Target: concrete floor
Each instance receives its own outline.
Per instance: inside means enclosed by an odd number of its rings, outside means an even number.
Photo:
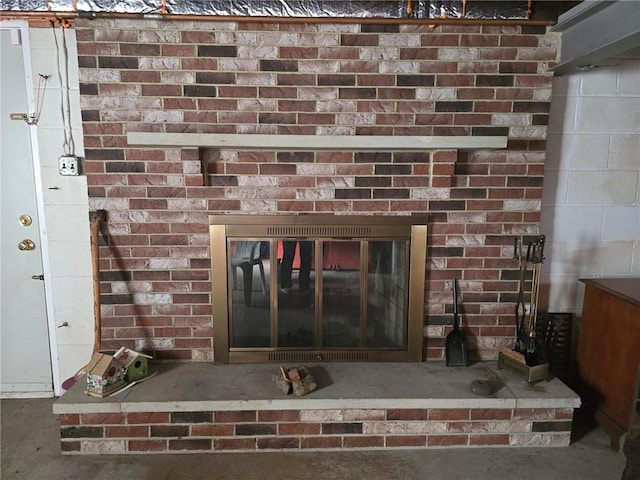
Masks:
[[[59,444],[59,427],[52,411],[53,399],[31,399],[27,400],[1,400],[1,464],[0,479],[5,480],[50,480],[106,480],[133,479],[137,480],[222,479],[246,480],[297,479],[436,480],[440,479],[481,480],[619,480],[625,465],[625,455],[610,451],[608,437],[598,428],[578,417],[574,423],[577,441],[567,448],[485,448],[379,451],[268,453],[238,453],[117,456],[61,456]]]

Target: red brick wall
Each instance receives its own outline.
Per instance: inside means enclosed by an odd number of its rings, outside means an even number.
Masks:
[[[399,212],[428,213],[430,219],[425,330],[425,358],[442,360],[444,341],[451,319],[450,279],[459,278],[464,324],[474,355],[490,359],[502,345],[513,342],[517,266],[511,258],[514,235],[537,234],[552,76],[545,71],[556,60],[557,39],[538,26],[444,25],[431,29],[426,25],[250,23],[103,19],[76,21],[84,138],[91,208],[109,211],[101,253],[103,348],[131,347],[153,350],[158,359],[212,360],[212,329],[207,215],[226,212],[261,213],[324,212],[393,214]],[[197,149],[164,149],[127,146],[127,131],[345,135],[509,135],[507,150],[468,152],[399,153],[201,152]]]
[[[206,411],[59,414],[61,437],[61,453],[66,454],[113,454],[188,451],[192,452],[253,451],[289,449],[308,450],[454,447],[511,446],[569,446],[573,412],[571,408],[469,408],[447,409],[439,408],[321,410],[278,410]]]

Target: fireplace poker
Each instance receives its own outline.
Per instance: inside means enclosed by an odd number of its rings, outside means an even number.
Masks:
[[[106,210],[98,210],[91,213],[90,223],[91,241],[92,274],[94,302],[94,339],[93,354],[98,353],[101,342],[101,313],[100,290],[100,265],[99,244],[100,230],[102,225],[106,220]]]
[[[524,346],[521,342],[521,337],[525,319],[526,312],[526,308],[524,300],[524,296],[525,284],[524,286],[525,276],[529,255],[529,250],[526,257],[523,254],[523,242],[521,237],[516,237],[514,243],[514,258],[518,260],[519,276],[519,285],[518,296],[515,307],[516,331],[516,349],[522,353]]]

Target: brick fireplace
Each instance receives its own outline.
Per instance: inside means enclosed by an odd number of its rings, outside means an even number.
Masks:
[[[212,361],[214,357],[208,216],[212,214],[301,214],[428,215],[429,223],[422,357],[427,360],[444,360],[444,339],[451,325],[451,280],[459,277],[465,331],[474,358],[493,359],[502,345],[511,345],[514,337],[513,306],[517,290],[517,268],[512,256],[513,237],[538,233],[552,73],[546,70],[555,63],[559,40],[542,26],[492,23],[465,25],[323,23],[135,20],[113,19],[76,20],[80,73],[81,104],[90,208],[108,211],[101,247],[102,349],[125,347],[152,352],[157,360]],[[506,149],[459,150],[454,148],[406,151],[290,151],[134,145],[127,140],[131,133],[374,136],[507,137]]]
[[[101,239],[102,350],[128,347],[152,353],[161,374],[113,399],[88,399],[78,383],[57,402],[63,453],[195,452],[312,449],[568,445],[576,395],[556,379],[531,386],[508,372],[496,371],[494,360],[502,345],[512,346],[515,332],[513,313],[518,287],[517,264],[512,258],[514,236],[538,235],[552,74],[547,70],[556,63],[558,38],[533,22],[442,24],[431,26],[418,22],[324,23],[99,18],[76,20],[85,162],[91,208],[108,211]],[[423,216],[427,223],[423,321],[418,326],[420,363],[323,363],[311,367],[327,373],[317,391],[301,399],[281,398],[268,382],[271,365],[209,365],[216,357],[213,315],[226,300],[213,296],[212,283],[217,273],[209,230],[209,216],[240,215]],[[459,278],[461,313],[472,359],[486,360],[466,368],[444,367],[444,343],[452,321],[451,282]],[[494,396],[479,399],[468,392],[471,380],[480,378],[497,383]],[[264,145],[214,144],[218,140],[239,137],[251,141],[267,139]],[[293,135],[310,143],[292,148],[277,143]],[[315,148],[316,138],[332,143],[334,148]],[[348,389],[356,378],[364,382],[361,390]],[[387,148],[367,144],[381,138],[388,142]],[[428,146],[410,147],[418,139],[426,139]],[[346,138],[357,147],[342,148]]]

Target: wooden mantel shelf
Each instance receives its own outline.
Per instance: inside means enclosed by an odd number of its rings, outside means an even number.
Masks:
[[[342,136],[240,134],[164,133],[130,132],[127,136],[128,145],[176,147],[196,147],[235,150],[325,151],[329,150],[338,151],[402,151],[431,150],[474,150],[507,148],[507,137],[503,136]]]

